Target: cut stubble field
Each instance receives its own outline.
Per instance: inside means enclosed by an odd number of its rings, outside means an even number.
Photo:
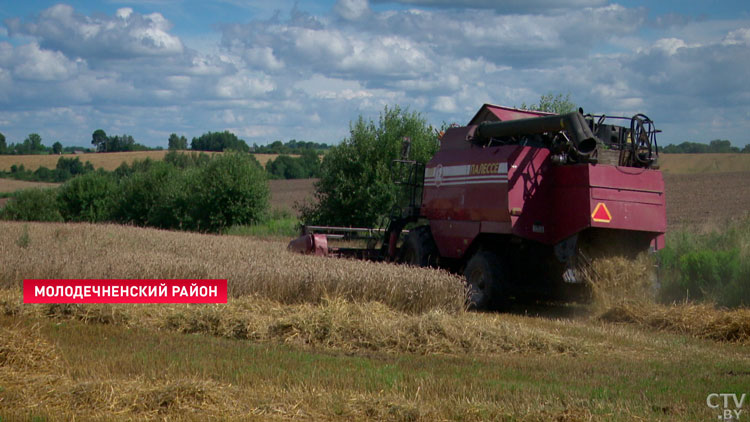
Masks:
[[[457,277],[435,270],[290,254],[282,243],[234,236],[216,236],[107,225],[18,223],[0,223],[0,387],[0,418],[7,419],[69,420],[74,419],[202,420],[213,418],[225,420],[378,420],[411,421],[454,420],[560,421],[703,420],[717,417],[704,405],[707,393],[745,390],[750,372],[750,311],[718,311],[705,307],[616,304],[600,308],[575,306],[536,308],[506,315],[465,312],[463,283]],[[22,305],[20,286],[23,278],[228,278],[231,299],[224,305]]]

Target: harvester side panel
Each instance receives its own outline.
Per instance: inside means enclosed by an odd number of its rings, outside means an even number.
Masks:
[[[514,146],[505,148],[513,148],[509,163],[508,208],[511,215],[512,234],[520,237],[541,242],[547,242],[550,237],[553,208],[552,198],[550,194],[550,186],[552,182],[549,177],[550,169],[549,150],[540,148]]]
[[[590,227],[645,232],[655,239],[666,230],[666,221],[663,180],[660,171],[608,165],[583,164],[558,166],[551,163],[549,149],[511,145],[485,148],[476,146],[466,149],[441,149],[427,165],[422,213],[429,221],[438,248],[442,256],[461,259],[480,233],[512,234],[521,238],[553,245]],[[465,136],[459,132],[457,138]]]
[[[554,214],[554,228],[548,243],[556,243],[589,227],[646,232],[651,233],[655,238],[666,230],[666,218],[663,180],[660,171],[604,165],[580,164],[582,165],[554,167],[551,175],[553,180]]]
[[[482,229],[494,233],[503,232],[510,229],[510,217],[508,209],[508,160],[518,147],[472,148],[464,150],[440,150],[428,164],[425,171],[425,182],[422,209],[422,215],[429,220],[433,235],[441,255],[450,258],[461,258]]]

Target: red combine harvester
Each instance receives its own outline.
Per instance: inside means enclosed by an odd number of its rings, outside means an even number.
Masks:
[[[666,225],[664,182],[657,165],[658,151],[655,125],[641,113],[630,118],[599,115],[582,115],[582,111],[561,115],[521,110],[485,104],[467,126],[449,128],[442,137],[439,152],[426,164],[407,160],[409,144],[405,142],[402,160],[395,161],[393,167],[410,203],[392,214],[386,229],[308,226],[303,228],[303,235],[290,243],[289,249],[297,252],[407,263],[411,265],[440,267],[466,275],[470,305],[477,309],[499,309],[514,298],[549,299],[580,288],[583,282],[578,268],[592,255],[621,254],[633,256],[643,251],[663,248]],[[328,247],[336,240],[365,239],[369,246],[360,248]],[[610,123],[625,121],[625,126]]]

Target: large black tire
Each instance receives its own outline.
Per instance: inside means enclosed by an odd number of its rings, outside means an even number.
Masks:
[[[421,226],[409,231],[403,243],[400,262],[413,266],[424,267],[436,267],[438,264],[438,258],[439,254],[436,246],[431,234],[429,226]]]
[[[493,252],[481,250],[474,254],[467,264],[464,273],[469,291],[468,302],[469,309],[481,311],[496,310],[502,310],[506,308],[508,302],[507,293],[504,288],[507,282],[507,272],[500,257]]]

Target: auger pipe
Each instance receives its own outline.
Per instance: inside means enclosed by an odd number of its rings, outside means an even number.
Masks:
[[[590,155],[596,148],[599,141],[592,132],[582,115],[578,112],[567,113],[569,114],[538,117],[498,122],[488,122],[479,124],[474,134],[475,138],[482,140],[487,140],[512,136],[539,134],[550,132],[558,132],[564,130],[568,132],[574,147],[579,154],[585,156]]]

